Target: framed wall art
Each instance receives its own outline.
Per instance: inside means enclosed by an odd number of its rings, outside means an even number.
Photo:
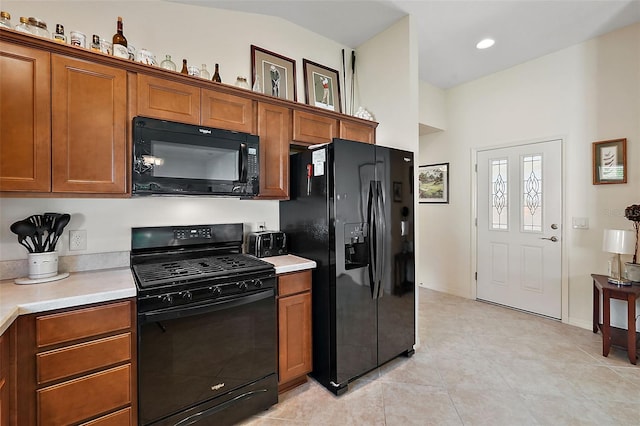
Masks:
[[[294,60],[278,54],[261,48],[251,44],[252,87],[255,87],[257,79],[260,87],[259,92],[272,96],[293,101],[297,101],[296,86],[296,65]]]
[[[593,144],[593,162],[592,169],[594,185],[601,184],[618,184],[627,182],[626,145],[626,138],[595,142]]]
[[[303,58],[304,83],[305,89],[305,100],[307,104],[337,112],[341,112],[340,84],[338,71]]]
[[[418,195],[420,203],[449,203],[449,163],[436,164],[419,166],[418,171],[419,190]]]

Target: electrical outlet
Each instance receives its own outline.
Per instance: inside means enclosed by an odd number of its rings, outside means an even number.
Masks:
[[[69,247],[70,251],[87,250],[87,234],[86,230],[69,230]]]
[[[266,223],[263,221],[258,221],[260,222],[256,222],[256,230],[258,231],[262,231],[266,230]]]

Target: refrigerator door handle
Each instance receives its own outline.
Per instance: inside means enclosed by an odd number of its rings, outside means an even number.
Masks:
[[[378,258],[376,264],[376,270],[378,274],[377,279],[377,288],[376,297],[381,298],[384,292],[382,284],[384,280],[386,270],[385,265],[386,248],[385,243],[386,221],[384,211],[384,200],[381,182],[377,182],[376,188],[378,193],[377,200],[377,206],[376,219],[378,223],[376,227],[376,231],[377,254]]]
[[[371,181],[369,187],[367,207],[367,221],[369,225],[368,246],[369,255],[368,270],[370,290],[373,299],[377,299],[377,291],[376,284],[377,280],[376,263],[376,258],[377,254],[376,249],[376,241],[375,241],[377,233],[376,226],[376,204],[375,195],[377,192],[375,185],[375,181]]]

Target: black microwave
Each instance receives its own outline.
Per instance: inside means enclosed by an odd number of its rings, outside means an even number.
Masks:
[[[135,117],[133,121],[132,195],[207,195],[253,197],[259,194],[259,137],[245,133],[142,117]]]

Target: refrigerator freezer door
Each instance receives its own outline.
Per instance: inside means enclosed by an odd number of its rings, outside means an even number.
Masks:
[[[362,262],[363,267],[350,269],[346,268],[344,241],[350,237],[344,232],[354,228],[349,224],[362,224],[370,230],[371,226],[367,222],[367,205],[370,182],[374,180],[375,172],[374,146],[350,141],[335,140],[330,146],[328,168],[332,170],[329,178],[334,202],[332,221],[335,225],[336,280],[335,289],[335,315],[336,339],[335,343],[336,375],[334,381],[341,384],[370,370],[377,366],[377,329],[376,300],[372,298],[368,270],[368,262]],[[371,235],[367,232],[364,243],[368,243]]]
[[[381,296],[378,300],[378,362],[381,364],[403,353],[412,353],[415,340],[415,287],[414,240],[414,222],[413,153],[377,146],[376,151],[376,178],[382,185],[382,211],[385,218],[385,228],[382,230],[385,250],[382,265]]]

